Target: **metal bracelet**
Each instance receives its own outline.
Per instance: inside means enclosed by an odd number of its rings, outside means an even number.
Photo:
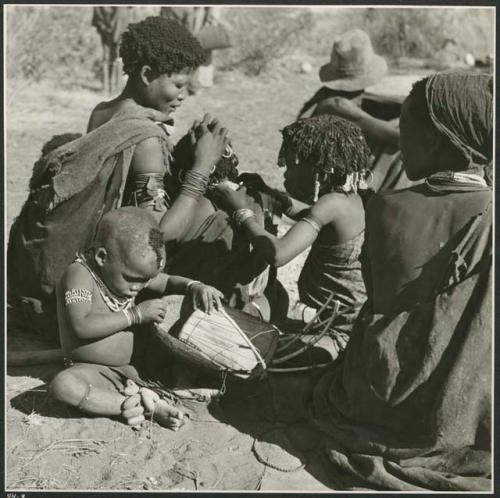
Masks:
[[[240,226],[246,221],[251,218],[252,218],[256,219],[256,215],[254,211],[250,209],[244,208],[243,209],[239,209],[234,212],[232,216],[233,220],[234,221],[236,225]]]
[[[88,384],[86,392],[82,398],[82,399],[78,405],[77,404],[77,409],[82,410],[83,410],[83,406],[84,402],[89,400],[90,394],[91,393],[92,385],[90,384]]]

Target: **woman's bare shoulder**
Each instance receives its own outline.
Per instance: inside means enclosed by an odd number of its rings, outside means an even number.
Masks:
[[[146,173],[165,173],[166,168],[165,164],[164,149],[160,137],[151,137],[143,140],[136,145],[133,155],[131,166],[132,171],[137,174]]]
[[[106,123],[120,108],[119,102],[115,99],[109,101],[103,101],[97,104],[91,112],[87,128],[87,132],[90,132],[102,125]]]

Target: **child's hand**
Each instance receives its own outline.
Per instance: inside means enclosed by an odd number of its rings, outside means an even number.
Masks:
[[[213,191],[215,193],[216,201],[220,202],[223,209],[230,212],[251,207],[248,202],[246,187],[242,187],[236,191],[235,191],[228,187],[223,185],[219,185],[214,188]]]
[[[122,414],[128,425],[136,428],[140,426],[145,419],[144,414],[144,409],[141,402],[141,396],[139,392],[139,388],[132,380],[128,379],[123,393],[126,397],[126,398],[121,407]]]
[[[210,314],[214,308],[220,310],[223,308],[221,299],[222,300],[224,296],[219,290],[211,286],[205,285],[201,283],[197,283],[192,285],[189,291],[192,299],[192,304],[194,309],[199,308]]]
[[[165,300],[161,299],[152,299],[140,303],[137,307],[140,311],[142,318],[141,323],[146,323],[153,322],[160,323],[164,320],[166,313],[167,309],[167,305]]]

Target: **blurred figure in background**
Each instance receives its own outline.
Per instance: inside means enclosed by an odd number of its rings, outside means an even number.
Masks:
[[[92,26],[96,28],[101,39],[102,49],[102,64],[101,68],[102,74],[102,81],[104,92],[111,93],[117,89],[121,73],[121,66],[119,59],[118,48],[120,37],[130,20],[130,12],[133,7],[100,6],[93,8]]]
[[[189,30],[192,35],[196,36],[204,26],[216,23],[220,17],[220,7],[186,6],[162,6],[160,12],[160,16],[175,20]],[[188,87],[189,94],[195,94],[199,87],[209,87],[213,86],[214,69],[213,60],[213,51],[206,51],[206,61],[197,69]]]
[[[369,36],[364,30],[352,29],[334,39],[330,60],[320,68],[319,78],[323,85],[303,106],[299,113],[298,118],[312,117],[324,114],[332,114],[350,120],[361,128],[373,154],[373,180],[371,187],[374,191],[407,187],[411,185],[402,167],[401,154],[399,148],[399,131],[397,126],[401,104],[385,98],[377,98],[378,102],[374,102],[378,116],[362,109],[366,103],[366,89],[382,81],[388,73],[388,67],[384,58],[375,53]]]

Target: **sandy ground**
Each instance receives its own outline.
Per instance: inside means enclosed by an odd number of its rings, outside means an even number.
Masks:
[[[56,365],[8,369],[6,419],[7,489],[109,490],[113,489],[154,490],[304,490],[313,491],[339,489],[326,472],[314,438],[305,428],[294,426],[295,443],[286,437],[286,426],[276,424],[261,415],[253,392],[254,386],[230,387],[237,399],[206,407],[196,403],[190,425],[176,434],[150,423],[140,432],[133,431],[119,421],[102,418],[82,418],[80,414],[55,402],[47,393],[47,384],[60,367]],[[282,173],[275,165],[280,142],[279,129],[293,120],[302,102],[317,89],[316,75],[292,74],[286,82],[281,78],[247,79],[237,74],[227,73],[219,77],[216,86],[188,99],[176,117],[177,138],[205,111],[217,116],[228,128],[243,171],[258,171],[272,186],[282,186]],[[103,97],[91,91],[56,91],[49,85],[26,86],[19,83],[10,83],[7,93],[6,227],[7,231],[27,196],[27,186],[33,163],[38,158],[42,145],[55,134],[67,132],[84,132],[90,111]],[[280,277],[294,300],[296,296],[295,284],[304,255],[280,270]],[[34,338],[7,338],[8,350],[36,349],[47,347]],[[299,469],[293,472],[283,472],[262,464],[251,449],[256,437],[259,442],[259,455],[277,463],[285,470]]]
[[[318,448],[319,436],[300,424],[276,423],[269,413],[269,397],[262,397],[263,385],[239,383],[228,385],[228,396],[209,407],[194,403],[190,425],[176,434],[150,422],[138,433],[119,421],[102,418],[82,418],[80,414],[55,402],[47,393],[47,384],[60,367],[55,364],[39,367],[9,368],[7,373],[6,444],[7,465],[6,483],[7,489],[108,490],[243,490],[324,491],[342,488],[342,476],[333,476]],[[218,75],[215,86],[187,99],[175,118],[177,127],[174,138],[182,136],[194,120],[208,112],[218,117],[229,129],[234,148],[240,159],[240,170],[260,173],[270,185],[281,188],[282,173],[275,164],[280,144],[280,129],[294,120],[301,105],[318,88],[316,73],[304,74],[290,72],[284,79],[283,74],[251,79],[232,72]],[[47,84],[28,86],[18,82],[10,82],[7,89],[6,126],[7,130],[6,193],[7,209],[5,214],[7,231],[27,196],[27,186],[33,163],[39,156],[42,145],[55,134],[70,132],[84,132],[90,111],[103,97],[91,90],[57,91]],[[280,269],[279,276],[290,294],[292,306],[297,299],[296,282],[305,254]],[[48,347],[35,338],[15,338],[7,334],[8,350],[42,349]],[[282,389],[282,401],[289,403],[289,420],[293,420],[297,393]],[[385,94],[397,93],[402,79],[384,82]],[[262,464],[266,460],[282,470]],[[307,380],[299,377],[286,385]]]

